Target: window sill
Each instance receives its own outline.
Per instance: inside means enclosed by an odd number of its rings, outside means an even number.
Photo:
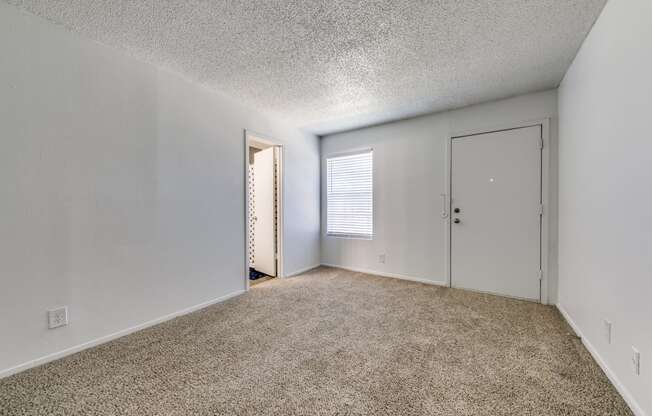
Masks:
[[[362,240],[369,241],[373,240],[373,236],[360,235],[356,235],[338,234],[327,233],[326,236],[327,237],[335,238],[339,239],[358,240]]]

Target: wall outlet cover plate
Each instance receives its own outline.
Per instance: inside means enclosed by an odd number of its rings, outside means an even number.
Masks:
[[[67,306],[62,307],[53,309],[48,311],[48,327],[51,329],[67,325],[68,323],[68,315]]]
[[[608,344],[611,344],[612,340],[612,323],[608,320],[604,319],[604,335],[605,339]]]
[[[632,347],[632,363],[633,371],[636,376],[640,375],[640,352],[634,347]]]

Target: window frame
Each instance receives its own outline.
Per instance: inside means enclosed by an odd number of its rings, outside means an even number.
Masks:
[[[325,184],[325,191],[326,213],[325,211],[326,226],[325,235],[328,237],[343,239],[360,240],[372,241],[374,237],[374,175],[374,152],[373,148],[363,148],[354,150],[329,154],[324,157],[326,179]],[[371,194],[371,231],[369,234],[334,232],[329,231],[329,186],[330,182],[329,167],[329,160],[339,158],[360,155],[370,153],[371,163],[371,186],[370,190]]]

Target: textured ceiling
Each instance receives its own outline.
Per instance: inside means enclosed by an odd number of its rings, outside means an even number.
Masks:
[[[270,0],[266,1],[150,0],[5,0],[10,3],[60,24],[82,35],[129,52],[146,60],[180,73],[195,81],[317,134],[322,134],[434,111],[438,111],[557,86],[606,0],[378,0]]]

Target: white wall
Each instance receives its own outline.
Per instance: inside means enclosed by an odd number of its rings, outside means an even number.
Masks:
[[[556,111],[557,100],[556,91],[547,91],[460,109],[323,137],[321,141],[322,173],[322,263],[361,270],[424,280],[444,284],[447,280],[445,269],[445,231],[446,221],[441,218],[442,202],[440,194],[446,192],[445,165],[446,143],[451,134],[478,129],[504,127],[513,123],[551,118],[551,140],[549,149],[552,161],[550,181],[550,206],[547,212],[550,217],[549,301],[556,302]],[[330,237],[325,235],[326,205],[325,158],[334,153],[369,147],[374,148],[374,239],[370,241]],[[378,256],[386,253],[386,264],[379,263]]]
[[[319,263],[319,147],[317,138],[273,123],[252,111],[174,75],[93,42],[81,39],[47,22],[0,2],[0,339],[0,372],[27,362],[244,289],[245,258],[244,213],[244,127],[278,139],[286,144],[285,259],[284,268],[287,274]],[[46,330],[46,310],[59,305],[69,305],[71,325],[54,330]]]
[[[560,136],[559,253],[559,302],[588,346],[594,352],[616,384],[640,414],[652,415],[652,255],[652,130],[650,123],[652,112],[652,2],[648,0],[610,0],[562,82],[559,91]],[[636,346],[642,354],[640,376],[634,376],[631,364],[631,346]],[[603,318],[613,322],[613,343],[608,345],[603,334]]]

